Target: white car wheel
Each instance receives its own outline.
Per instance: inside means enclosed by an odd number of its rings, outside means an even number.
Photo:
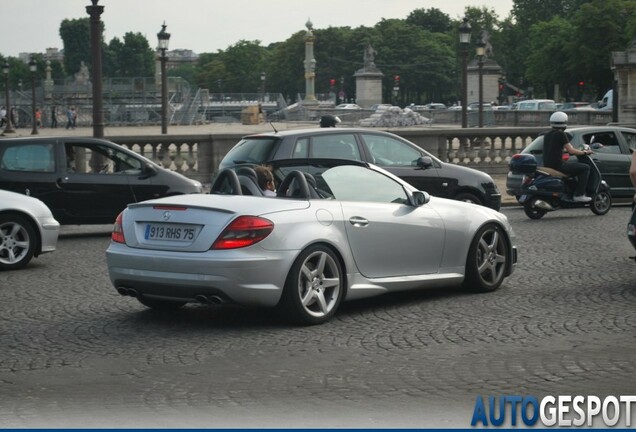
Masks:
[[[8,215],[0,215],[0,269],[7,270],[17,269],[26,266],[34,255],[37,241],[35,232],[31,224],[23,216],[7,214]]]

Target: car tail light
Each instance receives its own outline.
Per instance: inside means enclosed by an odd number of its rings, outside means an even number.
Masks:
[[[122,223],[123,219],[123,211],[117,217],[113,227],[113,230],[111,235],[111,239],[113,242],[125,244],[125,239],[123,231]]]
[[[212,245],[211,249],[233,249],[246,247],[258,243],[269,235],[273,230],[275,224],[267,219],[255,216],[239,216],[230,223]]]

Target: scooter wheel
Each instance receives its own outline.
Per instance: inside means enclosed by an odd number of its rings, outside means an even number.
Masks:
[[[535,199],[532,199],[524,203],[524,211],[527,216],[531,219],[537,220],[542,218],[547,212],[544,210],[540,209],[535,206]]]
[[[590,204],[590,208],[593,213],[597,215],[604,215],[610,211],[612,204],[611,194],[607,191],[603,190],[594,195],[591,203]]]

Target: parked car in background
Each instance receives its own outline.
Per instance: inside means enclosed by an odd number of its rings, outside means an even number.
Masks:
[[[394,134],[371,129],[355,128],[319,128],[315,129],[291,130],[276,132],[267,132],[246,136],[233,147],[220,162],[219,170],[244,164],[260,164],[280,159],[303,158],[337,158],[368,162],[379,166],[406,181],[418,190],[425,191],[435,196],[471,202],[498,210],[501,205],[501,195],[491,176],[478,170],[441,161],[417,145]]]
[[[106,258],[111,282],[121,295],[134,297],[145,306],[166,310],[180,308],[187,303],[230,304],[277,308],[288,320],[305,325],[321,324],[332,318],[343,301],[420,288],[463,285],[467,290],[481,292],[495,291],[513,271],[517,258],[514,233],[505,215],[482,206],[433,197],[379,168],[357,161],[292,159],[271,162],[278,188],[276,197],[243,194],[237,174],[231,169],[224,170],[219,178],[229,180],[230,190],[223,194],[176,196],[130,205],[116,220]],[[252,181],[254,176],[246,174],[245,180]]]
[[[516,109],[520,111],[556,111],[557,107],[555,101],[550,99],[530,99],[526,100],[518,101]]]
[[[479,110],[479,106],[480,106],[479,102],[473,102],[468,104],[468,110]],[[485,102],[481,104],[484,111],[491,110],[493,110],[493,107],[491,103]]]
[[[344,104],[340,104],[335,107],[335,109],[340,110],[360,110],[362,109],[359,105],[351,103],[346,103]]]
[[[557,107],[558,109],[563,111],[588,107],[590,106],[590,102],[581,102],[583,101],[578,102],[574,101],[575,102],[566,102],[562,103],[560,107]]]
[[[8,138],[0,140],[0,188],[35,197],[48,206],[56,219],[62,224],[99,224],[110,223],[130,203],[177,194],[202,193],[201,183],[166,169],[138,154],[107,140],[79,137],[24,137],[20,138]]]
[[[60,228],[60,224],[56,221],[48,207],[41,201],[32,197],[0,189],[0,270],[12,270],[22,268],[28,264],[32,258],[45,253],[53,252],[56,248]]]
[[[589,145],[594,152],[591,156],[601,173],[602,177],[610,187],[610,192],[613,198],[628,198],[634,196],[634,189],[629,177],[629,168],[631,160],[631,152],[636,151],[636,129],[611,126],[592,126],[588,127],[576,127],[565,129],[573,146],[582,150],[585,144]],[[535,140],[522,150],[522,154],[529,153],[534,155],[539,166],[543,166],[543,136],[539,136]],[[506,185],[507,193],[519,197],[523,175],[509,172],[507,178]],[[568,153],[564,153],[565,158],[569,157]]]

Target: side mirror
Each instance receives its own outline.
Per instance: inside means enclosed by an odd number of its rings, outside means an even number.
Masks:
[[[149,164],[145,164],[143,167],[141,174],[139,178],[141,179],[145,179],[156,175],[157,171],[155,167]]]
[[[418,207],[428,203],[430,200],[430,195],[426,192],[420,191],[417,191],[413,192],[411,201],[414,206]]]
[[[422,156],[417,159],[417,166],[422,169],[426,169],[430,168],[433,164],[433,159],[429,156]]]

